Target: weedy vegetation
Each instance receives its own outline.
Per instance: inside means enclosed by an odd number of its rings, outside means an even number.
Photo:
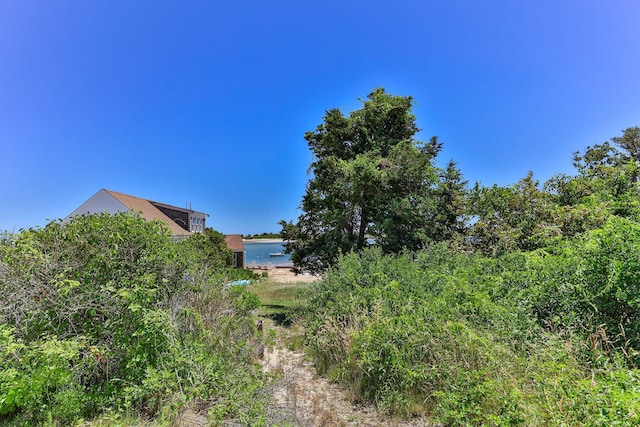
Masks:
[[[210,231],[176,243],[160,224],[124,214],[80,216],[65,224],[55,221],[40,229],[24,230],[14,235],[4,235],[0,245],[0,424],[12,426],[56,426],[80,424],[85,420],[102,420],[119,424],[132,420],[137,424],[152,422],[167,426],[186,408],[197,411],[215,425],[229,420],[246,425],[260,425],[269,423],[266,408],[268,397],[262,390],[266,380],[251,359],[252,347],[257,338],[252,313],[259,303],[257,297],[240,287],[224,288],[223,283],[246,277],[249,273],[227,268],[229,258],[223,236]]]
[[[638,362],[637,293],[623,292],[621,278],[637,274],[637,250],[633,261],[619,239],[638,235],[638,225],[612,226],[564,245],[555,252],[514,253],[497,259],[451,253],[445,245],[437,245],[416,254],[385,255],[377,248],[341,257],[337,266],[312,288],[306,323],[307,342],[318,369],[331,378],[345,382],[357,400],[372,402],[393,416],[422,416],[447,425],[512,425],[535,426],[577,425],[603,426],[640,424],[640,372],[636,368]]]

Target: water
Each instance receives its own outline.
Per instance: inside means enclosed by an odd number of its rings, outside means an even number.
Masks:
[[[284,252],[284,242],[244,242],[246,254],[246,265],[250,265],[254,262],[260,265],[264,265],[268,263],[271,263],[276,266],[292,266],[289,254],[285,254],[281,256],[270,256],[270,253],[277,253]]]

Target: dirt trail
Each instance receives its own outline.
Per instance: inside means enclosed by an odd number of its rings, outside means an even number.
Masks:
[[[279,410],[297,425],[306,427],[335,426],[371,427],[380,426],[414,427],[431,425],[421,420],[401,421],[390,420],[370,405],[357,405],[349,399],[347,390],[340,385],[331,383],[316,374],[313,365],[302,352],[293,351],[286,348],[282,338],[291,334],[291,330],[282,326],[278,326],[268,319],[264,323],[265,334],[270,329],[275,330],[278,339],[273,347],[265,348],[262,364],[266,371],[276,375],[273,393]],[[287,282],[292,280],[287,274],[280,272],[269,275],[273,280]]]

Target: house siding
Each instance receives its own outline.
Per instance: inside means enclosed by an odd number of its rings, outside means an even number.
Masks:
[[[63,222],[70,220],[74,216],[89,214],[98,214],[106,212],[112,215],[121,212],[127,212],[128,208],[116,199],[105,190],[101,190],[90,199],[84,203],[65,218]]]
[[[246,252],[242,251],[244,252],[234,252],[234,258],[233,267],[238,268],[245,268],[246,260]]]
[[[188,211],[173,209],[168,206],[152,202],[151,202],[155,207],[181,227],[186,231],[190,231],[189,226],[189,222],[190,220]]]
[[[225,239],[227,247],[234,253],[234,257],[233,266],[237,268],[244,268],[246,264],[246,253],[244,245],[241,234],[233,234],[231,235],[226,235]]]

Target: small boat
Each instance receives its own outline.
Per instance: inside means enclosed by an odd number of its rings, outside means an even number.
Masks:
[[[283,252],[275,252],[273,253],[269,253],[269,256],[272,257],[278,257],[283,256],[286,254]]]

